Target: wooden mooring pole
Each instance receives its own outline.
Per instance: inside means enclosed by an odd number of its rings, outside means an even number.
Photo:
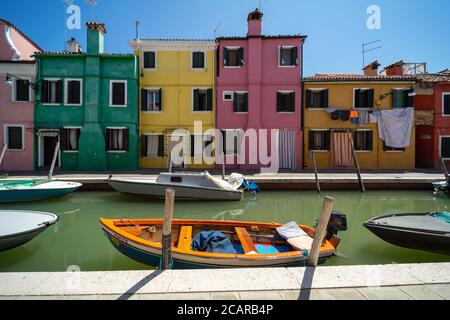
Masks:
[[[1,167],[7,148],[8,145],[6,144],[5,143],[0,154],[0,167]]]
[[[52,162],[48,176],[48,179],[52,181],[53,173],[55,167],[59,152],[60,146],[60,142],[57,142],[54,152],[54,156],[53,157]]]
[[[331,197],[327,196],[324,200],[323,205],[319,220],[315,229],[315,234],[310,254],[309,261],[309,266],[313,267],[317,267],[319,259],[320,254],[320,250],[322,246],[326,233],[327,228],[331,214],[335,199]]]
[[[445,177],[448,181],[449,178],[449,174],[447,170],[447,168],[445,162],[441,156],[440,160],[441,160],[442,171],[443,170]]]
[[[175,193],[175,189],[167,189],[165,199],[165,210],[163,226],[162,235],[162,257],[161,266],[162,270],[166,270],[171,268],[171,253],[172,221],[174,205]]]
[[[356,170],[359,184],[361,192],[365,193],[365,187],[362,179],[361,172],[355,149],[353,140],[351,136],[350,136],[349,140],[350,140],[351,147],[353,159],[354,159],[354,163]]]
[[[312,150],[310,154],[311,157],[313,162],[315,177],[316,184],[316,188],[319,194],[320,192],[321,194],[320,181],[319,183],[318,172],[317,165],[315,157],[315,151]]]

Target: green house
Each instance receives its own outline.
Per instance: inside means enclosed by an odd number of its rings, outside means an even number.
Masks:
[[[79,171],[133,170],[138,168],[138,60],[133,54],[104,54],[104,37],[106,30],[103,24],[87,23],[87,52],[82,52],[74,40],[69,42],[69,50],[64,52],[50,52],[36,53],[37,73],[35,104],[35,168],[45,168],[51,164],[56,144],[60,143],[60,151],[57,163],[62,170]]]

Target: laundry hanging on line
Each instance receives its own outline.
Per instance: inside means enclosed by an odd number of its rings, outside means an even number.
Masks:
[[[384,141],[386,146],[394,148],[405,148],[410,145],[411,135],[414,119],[414,108],[407,108],[403,109],[383,110],[378,118],[378,131],[380,139]]]

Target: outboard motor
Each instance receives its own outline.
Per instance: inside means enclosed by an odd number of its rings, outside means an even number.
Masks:
[[[332,235],[337,235],[339,231],[346,231],[347,229],[347,219],[345,214],[341,212],[335,211],[334,210],[331,214],[329,222],[327,228],[327,232],[326,239],[329,240],[334,236]]]

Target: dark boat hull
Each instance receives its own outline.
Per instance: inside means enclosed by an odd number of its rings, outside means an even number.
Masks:
[[[428,230],[412,229],[377,224],[372,221],[368,221],[363,225],[370,231],[383,240],[391,244],[402,247],[407,248],[427,251],[439,254],[450,255],[450,234],[448,233],[436,232]]]
[[[42,226],[44,227],[40,228],[24,233],[14,235],[10,236],[0,237],[0,252],[13,249],[31,241],[32,240],[44,231],[47,227],[48,226]]]

